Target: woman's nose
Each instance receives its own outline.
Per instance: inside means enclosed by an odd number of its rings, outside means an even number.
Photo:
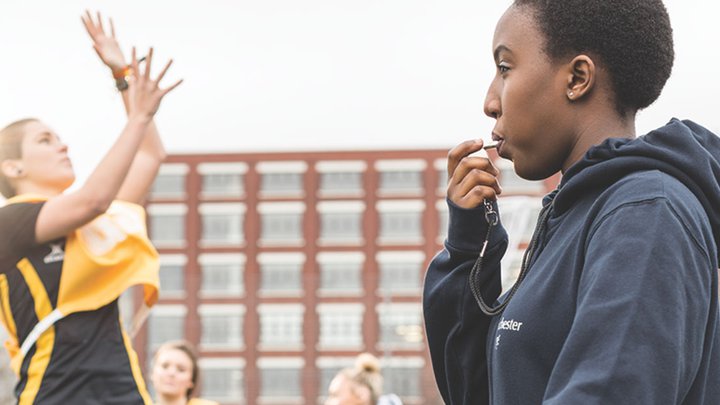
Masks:
[[[490,86],[487,92],[484,104],[484,113],[488,116],[496,119],[500,117],[501,113],[501,105],[500,100],[494,88],[496,84],[493,82]]]

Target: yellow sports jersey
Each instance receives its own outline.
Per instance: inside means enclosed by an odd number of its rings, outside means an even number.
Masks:
[[[159,257],[147,238],[144,209],[134,204],[115,201],[107,212],[66,237],[44,244],[35,244],[35,224],[44,200],[30,195],[11,198],[0,211],[0,319],[11,337],[5,344],[12,358],[11,364],[19,377],[16,393],[19,404],[151,404],[150,399],[140,372],[136,355],[120,323],[117,299],[129,286],[145,285],[145,304],[151,306],[157,300]]]

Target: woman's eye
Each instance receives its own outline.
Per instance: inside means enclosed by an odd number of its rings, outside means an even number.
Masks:
[[[498,67],[497,68],[499,72],[499,73],[503,74],[507,73],[510,69],[509,67],[505,65],[500,64],[496,66]]]

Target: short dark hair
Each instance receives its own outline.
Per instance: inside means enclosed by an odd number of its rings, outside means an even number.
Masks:
[[[599,58],[610,75],[615,98],[616,109],[623,115],[647,107],[657,99],[671,73],[674,59],[673,38],[669,16],[662,0],[514,0],[514,6],[529,7],[539,28],[545,37],[545,52],[553,60],[582,53]]]

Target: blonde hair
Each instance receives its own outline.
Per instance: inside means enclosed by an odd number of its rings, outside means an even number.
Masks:
[[[6,160],[17,159],[22,158],[22,143],[25,132],[24,128],[27,123],[39,121],[34,118],[26,118],[11,123],[0,131],[0,164]],[[16,195],[16,191],[10,180],[0,170],[0,191],[6,198],[10,198]]]
[[[189,400],[197,384],[199,378],[198,357],[193,345],[189,342],[184,340],[178,340],[176,341],[169,341],[162,344],[156,351],[153,357],[152,363],[154,368],[158,356],[161,351],[171,349],[178,350],[186,354],[191,361],[192,367],[192,378],[191,376],[192,387],[187,390],[186,397]]]
[[[380,360],[370,353],[362,353],[356,358],[354,367],[341,370],[339,374],[343,375],[347,379],[360,386],[368,388],[370,392],[370,403],[375,404],[382,393],[383,378],[381,374]]]

